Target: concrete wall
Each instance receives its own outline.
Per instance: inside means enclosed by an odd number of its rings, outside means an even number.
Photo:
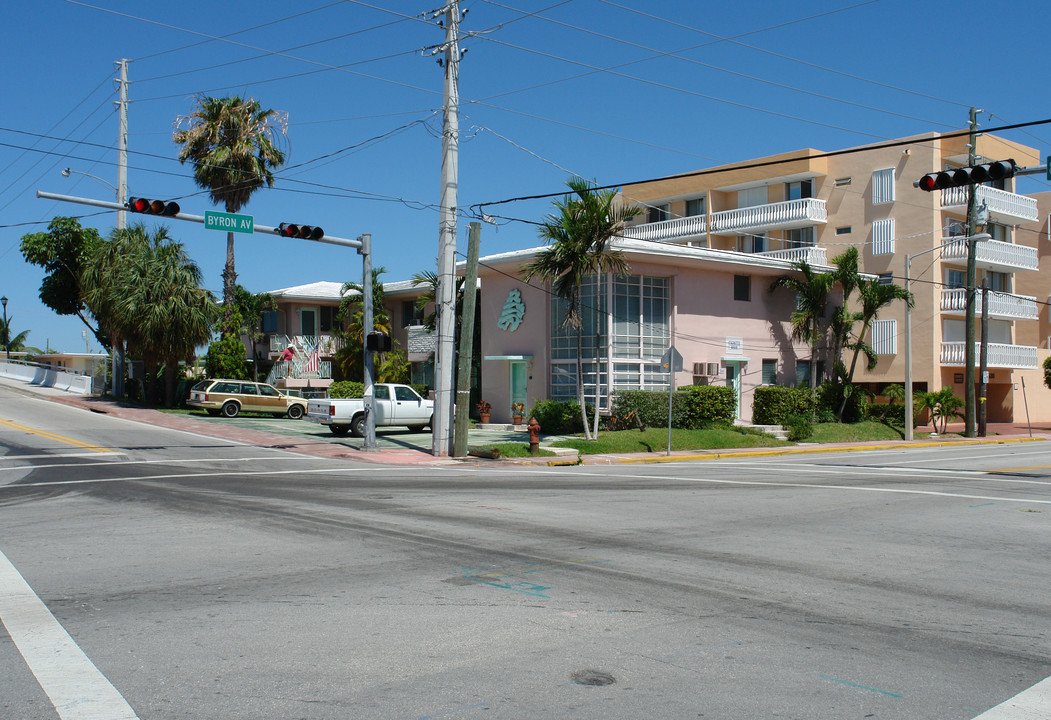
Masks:
[[[21,381],[41,387],[48,387],[66,391],[77,394],[91,394],[92,376],[71,373],[53,369],[38,367],[0,360],[0,376]]]

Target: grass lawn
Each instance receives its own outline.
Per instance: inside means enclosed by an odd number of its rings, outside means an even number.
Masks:
[[[666,451],[668,444],[668,432],[666,428],[649,428],[645,431],[631,430],[600,432],[598,439],[590,442],[581,437],[552,442],[552,446],[573,448],[584,454],[651,452]],[[735,429],[718,428],[716,429],[694,430],[673,429],[671,435],[671,450],[678,450],[768,447],[786,446],[790,444],[767,435],[754,432],[744,432]]]
[[[508,442],[506,443],[497,443],[485,446],[494,448],[499,450],[502,458],[521,458],[530,457],[529,448],[529,443],[520,443]],[[539,452],[539,457],[556,457],[556,453],[541,448]]]
[[[834,443],[888,440],[895,441],[904,439],[904,432],[901,428],[874,421],[866,421],[852,424],[838,423],[817,423],[813,425],[814,434],[803,442],[809,443]]]

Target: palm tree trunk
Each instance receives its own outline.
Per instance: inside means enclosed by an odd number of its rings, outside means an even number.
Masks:
[[[591,440],[592,438],[589,426],[584,395],[583,369],[582,356],[582,329],[578,326],[576,329],[576,339],[577,347],[576,360],[578,400],[580,408],[584,431],[586,440]]]
[[[852,388],[854,375],[858,358],[864,338],[867,332],[868,324],[866,321],[861,328],[854,351],[850,368],[843,390],[843,396],[837,414],[837,420],[841,422],[842,418],[848,398],[848,393],[847,388]]]

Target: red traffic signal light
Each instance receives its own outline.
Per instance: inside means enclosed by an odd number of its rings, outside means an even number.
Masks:
[[[926,174],[915,183],[916,187],[928,192],[947,188],[966,186],[1013,177],[1017,169],[1015,161],[1012,159],[977,165],[946,170],[941,172]]]
[[[313,240],[319,240],[324,236],[324,232],[322,228],[317,226],[301,225],[290,223],[280,223],[278,230],[278,234],[283,237],[308,239]]]
[[[180,211],[180,206],[174,201],[153,200],[133,197],[128,200],[126,206],[132,212],[164,216],[176,216]]]

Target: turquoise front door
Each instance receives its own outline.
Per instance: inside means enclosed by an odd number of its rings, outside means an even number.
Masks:
[[[506,412],[511,413],[511,404],[518,402],[522,403],[526,411],[528,411],[527,402],[528,398],[527,393],[527,386],[528,374],[526,361],[510,361],[510,401]]]
[[[741,380],[740,376],[741,368],[741,363],[727,359],[726,364],[726,386],[733,388],[735,396],[735,418],[741,418]]]

